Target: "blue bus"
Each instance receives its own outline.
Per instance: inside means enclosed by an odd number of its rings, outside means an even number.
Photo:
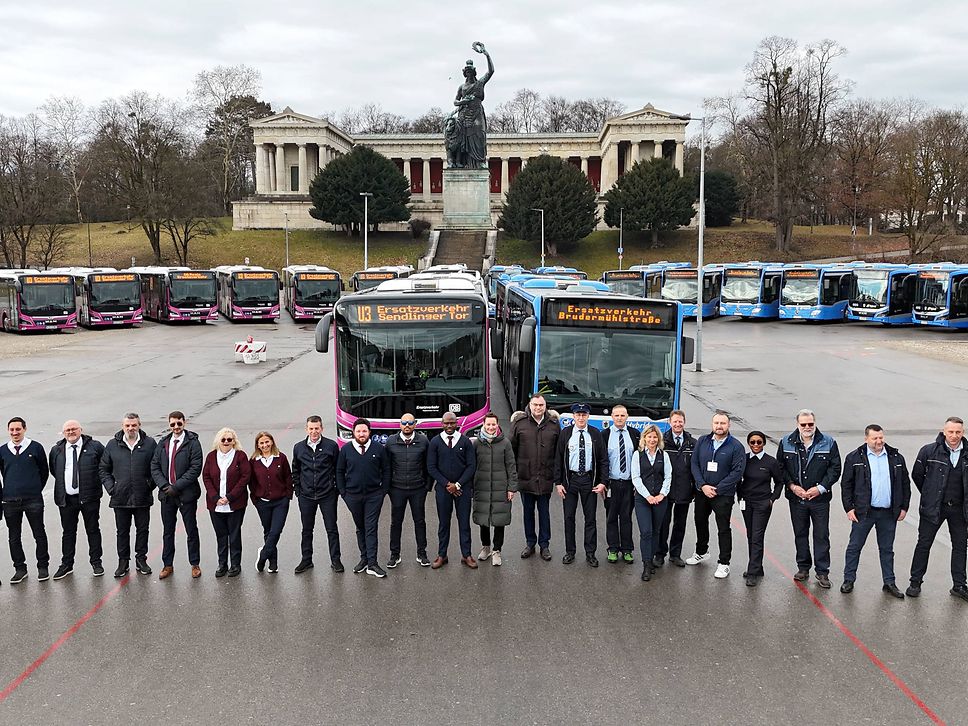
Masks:
[[[588,274],[573,267],[553,266],[540,266],[533,269],[531,272],[537,275],[553,275],[557,276],[561,275],[570,277],[576,279],[584,280],[588,278]]]
[[[483,275],[488,297],[488,313],[491,318],[495,317],[496,311],[496,303],[498,280],[505,275],[509,277],[525,272],[525,267],[518,265],[494,265],[488,269]]]
[[[719,316],[721,294],[723,279],[723,267],[718,265],[704,266],[703,274],[702,299],[699,303],[697,290],[698,284],[698,272],[695,267],[674,266],[666,267],[650,274],[653,278],[662,280],[659,295],[661,299],[679,302],[682,307],[683,318],[696,318],[700,310],[703,319]],[[650,293],[654,291],[654,286],[650,285]]]
[[[918,273],[912,322],[922,325],[957,328],[968,328],[968,265],[957,265],[949,263],[921,266]]]
[[[780,288],[783,265],[754,261],[746,263],[733,263],[724,265],[724,281],[721,294],[720,315],[747,318],[774,319],[779,317]]]
[[[891,325],[913,324],[913,309],[918,278],[918,268],[909,265],[884,263],[869,263],[855,266],[847,309],[848,320],[876,322]]]
[[[661,275],[662,270],[673,268],[687,268],[691,266],[689,262],[673,263],[662,261],[648,264],[635,265],[623,270],[610,270],[603,272],[600,280],[608,285],[610,290],[614,292],[642,297],[660,297],[662,282]]]
[[[783,267],[779,311],[779,319],[801,319],[810,320],[841,321],[845,319],[847,304],[850,295],[854,267],[841,265],[805,264],[790,264]]]
[[[577,402],[587,402],[592,408],[591,423],[598,427],[608,426],[612,407],[620,403],[628,408],[630,424],[639,428],[653,421],[666,428],[669,413],[679,406],[681,365],[693,361],[694,340],[683,337],[681,309],[676,302],[641,298],[595,290],[589,285],[576,285],[560,291],[551,280],[533,280],[510,286],[507,291],[507,320],[504,329],[493,331],[492,354],[503,359],[501,374],[512,408],[523,411],[532,392],[541,392],[550,408],[559,413],[562,427],[572,421],[570,406]]]

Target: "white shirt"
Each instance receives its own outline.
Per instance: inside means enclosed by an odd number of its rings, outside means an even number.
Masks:
[[[19,446],[21,454],[25,451],[28,446],[32,443],[32,440],[25,436],[19,444],[15,444],[11,440],[7,445],[11,453],[16,455],[16,451],[15,446]]]
[[[64,479],[66,495],[75,495],[79,494],[79,489],[74,486],[73,479],[74,466],[73,463],[73,447],[76,447],[78,459],[80,457],[83,440],[79,438],[73,445],[69,442],[65,441],[66,446],[65,453],[65,464]]]
[[[456,430],[452,434],[448,434],[445,432],[441,432],[440,436],[443,440],[444,444],[449,446],[448,441],[449,438],[452,438],[453,446],[456,447],[460,437],[460,432]]]
[[[412,443],[414,441],[415,435],[416,434],[413,434],[409,437],[404,436],[401,432],[400,438],[402,442],[408,445]]]
[[[220,472],[219,497],[224,499],[227,495],[227,472],[234,459],[236,452],[234,448],[226,452],[216,451],[217,457],[217,461]],[[214,511],[221,513],[229,513],[232,511],[229,503],[217,505]]]
[[[273,455],[268,457],[260,456],[259,455],[258,460],[267,468],[269,468],[276,457],[277,456]]]
[[[665,451],[661,450],[657,450],[655,455],[651,454],[647,448],[645,452],[649,459],[650,463],[654,464],[656,456],[661,453],[663,460],[663,483],[659,493],[664,497],[668,496],[671,487],[672,471],[671,461]],[[638,455],[634,455],[632,458],[631,470],[632,468],[632,482],[635,489],[642,497],[653,496],[646,488],[642,479],[641,474],[640,459]]]
[[[315,451],[316,448],[322,440],[322,437],[318,440],[314,442],[309,436],[306,440],[307,445]]]
[[[371,442],[369,439],[364,446],[363,444],[363,455],[367,452]],[[360,445],[358,441],[354,440],[353,445],[356,451],[359,453]]]
[[[761,461],[765,453],[765,448],[762,450],[757,454],[750,453],[749,457],[757,459]]]
[[[132,442],[127,439],[127,437],[123,437],[124,442],[132,452],[140,442],[140,432],[139,436]]]

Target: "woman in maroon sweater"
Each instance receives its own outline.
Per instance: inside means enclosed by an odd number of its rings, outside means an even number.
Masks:
[[[235,577],[240,574],[242,553],[241,528],[247,503],[246,488],[251,476],[251,465],[240,445],[235,431],[229,428],[223,428],[216,434],[212,448],[205,460],[202,471],[202,477],[206,492],[206,501],[216,535],[219,565],[215,577]]]
[[[259,553],[257,568],[261,573],[268,563],[268,571],[275,574],[278,570],[277,547],[289,510],[290,502],[293,494],[292,473],[288,459],[278,448],[271,434],[265,431],[257,433],[255,441],[256,451],[252,454],[250,488],[252,498],[261,520],[264,534],[264,544]]]

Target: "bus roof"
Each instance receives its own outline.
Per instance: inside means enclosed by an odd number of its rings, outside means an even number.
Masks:
[[[469,276],[430,276],[422,278],[417,275],[406,278],[398,278],[384,281],[377,286],[346,297],[351,298],[357,295],[365,295],[369,296],[382,294],[445,293],[455,292],[460,293],[471,293],[478,297],[481,297],[481,290],[478,282],[474,280]]]
[[[134,272],[144,274],[165,274],[169,272],[191,271],[191,268],[184,266],[132,266],[121,270],[123,272]]]
[[[20,275],[29,274],[40,274],[40,271],[32,268],[5,268],[0,270],[0,277],[12,278]]]
[[[291,265],[283,268],[283,272],[287,272],[291,274],[302,272],[335,272],[339,274],[337,270],[323,265],[306,264],[304,265]]]
[[[220,265],[213,268],[216,273],[225,274],[229,274],[237,272],[245,272],[249,271],[262,272],[275,272],[256,265]]]

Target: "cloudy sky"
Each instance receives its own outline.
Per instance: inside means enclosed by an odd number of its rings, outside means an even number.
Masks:
[[[522,87],[567,97],[610,96],[635,109],[649,103],[672,112],[699,114],[702,99],[738,89],[756,44],[767,35],[784,35],[806,43],[830,37],[845,46],[849,54],[838,62],[841,75],[854,81],[855,96],[918,98],[933,106],[960,107],[964,104],[968,63],[968,30],[962,4],[944,0],[916,3],[893,0],[816,0],[812,3],[750,0],[740,3],[693,0],[685,2],[563,0],[460,3],[429,0],[359,0],[355,2],[176,0],[156,4],[137,0],[38,1],[0,0],[0,25],[5,31],[0,50],[0,115],[28,114],[52,95],[75,95],[90,104],[137,89],[183,98],[198,71],[218,65],[249,64],[263,73],[263,96],[279,111],[286,106],[313,115],[375,101],[388,110],[413,118],[433,105],[449,106],[465,59],[484,60],[469,50],[472,40],[483,40],[494,59],[497,72],[488,87],[488,106],[493,107]]]

